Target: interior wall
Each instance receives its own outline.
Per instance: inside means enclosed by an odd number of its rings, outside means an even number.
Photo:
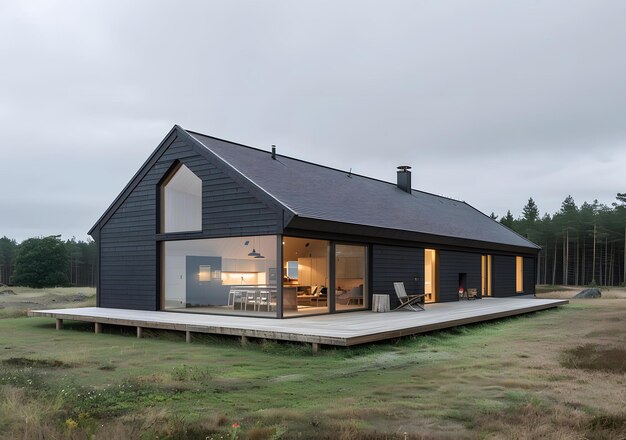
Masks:
[[[169,257],[165,259],[164,266],[164,278],[165,282],[163,287],[166,293],[165,307],[184,307],[186,300],[186,259],[185,255],[178,255],[170,253]]]

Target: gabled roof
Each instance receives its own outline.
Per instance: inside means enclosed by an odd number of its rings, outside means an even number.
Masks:
[[[186,130],[190,136],[271,196],[298,217],[413,232],[423,234],[486,242],[524,248],[534,251],[540,249],[537,245],[502,225],[464,202],[412,189],[410,194],[399,189],[395,184],[300,160],[277,154],[275,161],[269,152]]]

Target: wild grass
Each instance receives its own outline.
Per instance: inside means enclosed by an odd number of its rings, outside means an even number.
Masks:
[[[91,324],[66,322],[64,331],[55,332],[53,320],[42,318],[0,318],[0,438],[119,439],[246,439],[456,439],[563,438],[617,439],[625,437],[625,377],[623,369],[606,368],[626,350],[625,327],[626,301],[601,299],[529,315],[352,348],[325,348],[315,357],[305,345],[257,340],[242,348],[236,338],[199,335],[188,345],[180,333],[150,331],[139,341],[131,329],[105,326],[102,334],[95,335]]]
[[[592,371],[602,371],[614,373],[626,373],[626,348],[622,347],[603,347],[596,344],[587,344],[566,350],[561,363],[564,367],[571,368],[582,369]]]
[[[96,293],[94,288],[79,288],[75,287],[65,288],[49,288],[37,289],[25,287],[12,287],[0,288],[0,319],[26,317],[29,310],[95,306],[95,297]]]

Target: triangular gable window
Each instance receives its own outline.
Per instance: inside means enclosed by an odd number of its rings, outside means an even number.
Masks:
[[[183,164],[175,168],[161,186],[161,193],[161,233],[202,231],[202,180],[197,176]]]

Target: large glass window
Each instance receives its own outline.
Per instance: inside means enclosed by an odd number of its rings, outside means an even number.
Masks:
[[[517,255],[516,260],[516,292],[519,293],[523,293],[523,257]]]
[[[163,297],[162,306],[163,310],[203,313],[214,313],[249,314],[268,316],[276,316],[276,301],[278,274],[276,253],[277,247],[277,236],[259,236],[210,239],[171,241],[163,242]]]
[[[360,309],[367,306],[366,301],[367,295],[365,278],[367,270],[366,246],[360,245],[354,245],[336,244],[335,249],[335,309],[339,311],[341,310]]]
[[[295,316],[303,314],[328,313],[328,303],[330,282],[329,277],[329,241],[305,238],[283,237],[283,316]]]
[[[424,254],[424,280],[425,302],[428,303],[436,302],[438,293],[438,264],[437,251],[433,249],[425,249]]]
[[[161,223],[161,232],[165,233],[176,232],[181,232],[198,231],[202,230],[202,180],[183,164],[180,164],[171,174],[162,185],[161,202],[162,206]]]

